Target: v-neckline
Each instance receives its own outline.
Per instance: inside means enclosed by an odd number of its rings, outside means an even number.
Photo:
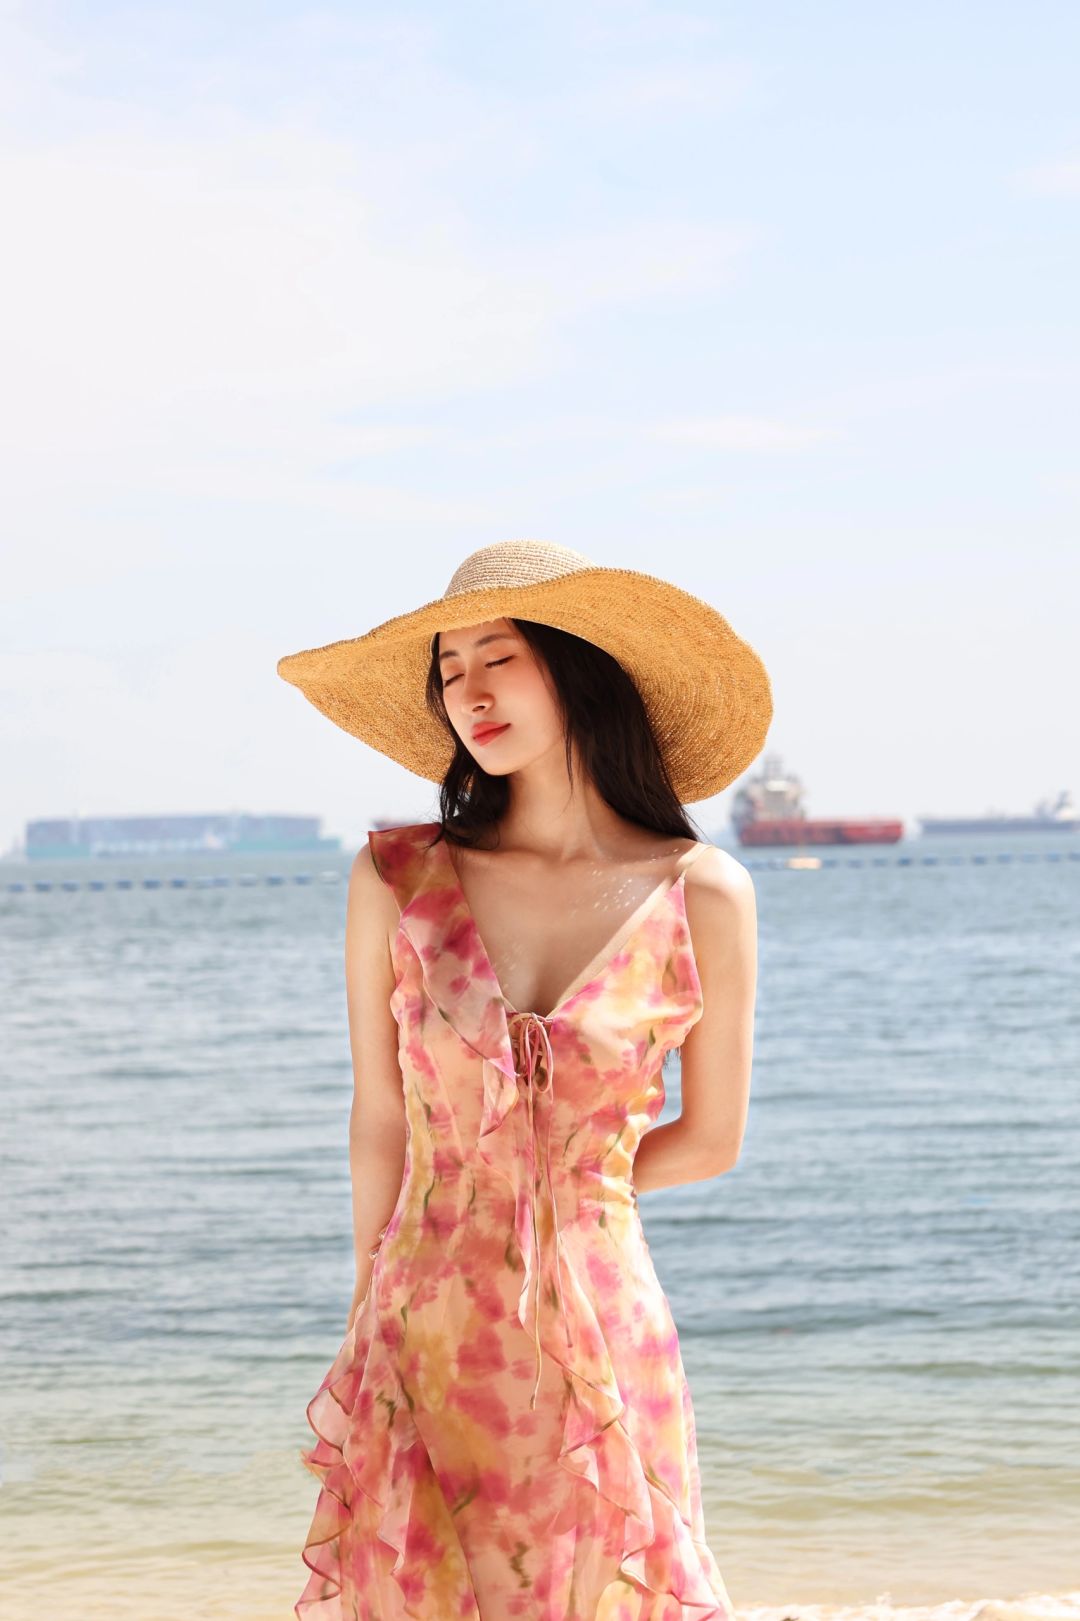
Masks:
[[[507,1018],[537,1018],[547,1024],[560,1014],[572,998],[591,988],[602,978],[618,955],[633,938],[660,904],[682,884],[688,869],[707,844],[698,840],[686,855],[678,874],[660,885],[631,913],[614,935],[571,981],[549,1012],[543,1014],[517,1009],[505,994],[479,929],[449,848],[449,841],[444,837],[436,842],[442,850],[456,899],[473,933],[480,957],[494,987]]]

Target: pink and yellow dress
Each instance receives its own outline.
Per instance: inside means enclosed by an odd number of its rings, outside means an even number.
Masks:
[[[371,1280],[345,1341],[306,1411],[317,1444],[300,1456],[322,1484],[302,1555],[311,1572],[294,1612],[303,1621],[728,1621],[735,1613],[705,1537],[693,1410],[675,1325],[647,1246],[630,1177],[637,1144],[664,1104],[663,1061],[702,1014],[701,988],[686,919],[683,878],[689,861],[636,911],[548,1014],[518,1011],[504,998],[436,821],[371,832],[373,861],[400,905],[393,998],[407,1118],[406,1161],[399,1198],[378,1242]]]

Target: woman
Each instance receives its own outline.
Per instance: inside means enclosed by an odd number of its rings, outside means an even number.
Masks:
[[[311,1574],[295,1609],[302,1621],[414,1617],[484,1621],[669,1621],[734,1615],[704,1529],[693,1410],[674,1324],[643,1235],[636,1192],[717,1176],[735,1164],[744,1132],[751,1064],[757,944],[753,884],[738,860],[696,838],[681,803],[720,791],[761,751],[772,710],[768,677],[757,655],[709,605],[650,575],[599,567],[567,548],[522,540],[485,547],[462,562],[443,597],[355,639],[283,658],[277,669],[336,723],[440,786],[440,819],[373,831],[352,867],[346,921],[346,979],[355,1088],[350,1133],[357,1273],[344,1344],[307,1410],[318,1443],[301,1457],[322,1485],[303,1555]],[[681,1049],[681,1115],[649,1130],[664,1101],[663,1058]]]

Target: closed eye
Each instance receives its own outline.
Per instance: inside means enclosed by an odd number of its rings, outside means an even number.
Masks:
[[[500,659],[487,663],[485,667],[490,668],[509,662],[513,655],[509,655]],[[454,681],[460,678],[460,673],[446,679],[443,684],[444,689]]]

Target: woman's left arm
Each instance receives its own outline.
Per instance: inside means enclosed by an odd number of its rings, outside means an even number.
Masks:
[[[684,879],[686,917],[702,990],[703,1012],[680,1046],[681,1112],[677,1119],[645,1132],[633,1161],[633,1182],[637,1192],[713,1177],[731,1169],[738,1160],[747,1119],[751,1075],[757,975],[757,927],[755,890],[749,870],[730,853],[714,845],[691,864]]]

